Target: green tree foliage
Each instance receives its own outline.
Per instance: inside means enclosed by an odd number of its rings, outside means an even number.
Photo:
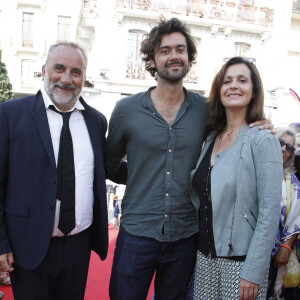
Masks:
[[[10,83],[7,71],[6,66],[1,60],[1,49],[0,52],[0,103],[9,100],[13,99],[14,95],[11,91],[12,90],[12,86]]]

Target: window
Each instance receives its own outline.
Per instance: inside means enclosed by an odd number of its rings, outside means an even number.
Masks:
[[[34,67],[35,61],[26,59],[21,61],[21,87],[24,88],[34,88]]]
[[[58,26],[57,39],[60,40],[68,40],[70,39],[71,25],[71,17],[67,17],[59,16],[58,19]]]
[[[23,13],[22,28],[22,46],[27,47],[33,47],[33,13]]]
[[[255,1],[253,0],[240,0],[240,4],[242,4],[246,6],[253,6]]]
[[[293,0],[293,10],[300,10],[300,0]]]
[[[250,52],[251,48],[251,45],[244,43],[235,43],[234,48],[234,56],[248,57],[246,58],[250,57],[251,51]]]
[[[256,58],[252,57],[251,56],[251,45],[246,43],[245,43],[238,42],[234,44],[234,50],[233,57],[238,56],[240,56],[251,63],[256,64]],[[232,58],[231,57],[227,57],[223,59],[224,63],[225,63]]]
[[[144,32],[142,31],[136,30],[130,30],[129,33],[128,39],[127,60],[126,77],[131,78],[145,79],[145,69],[143,64],[142,57],[140,54],[140,46],[143,39]]]

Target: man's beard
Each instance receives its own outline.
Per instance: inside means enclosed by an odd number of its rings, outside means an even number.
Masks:
[[[44,84],[45,90],[49,96],[52,101],[59,106],[65,107],[69,109],[74,105],[81,92],[81,89],[77,88],[73,85],[66,85],[60,82],[56,82],[54,83],[50,82],[48,75],[46,71],[44,78]],[[60,88],[63,88],[73,92],[62,91]]]
[[[186,76],[190,69],[189,66],[184,66],[184,63],[180,62],[170,62],[163,67],[165,68],[160,69],[158,68],[156,64],[155,64],[158,77],[174,83],[180,81]],[[168,69],[169,66],[173,65],[174,64],[178,65],[179,64],[184,67],[182,69],[180,72],[169,72]]]

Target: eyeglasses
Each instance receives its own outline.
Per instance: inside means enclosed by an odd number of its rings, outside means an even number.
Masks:
[[[286,147],[286,151],[290,154],[292,154],[295,150],[295,148],[291,145],[287,143],[281,139],[279,139],[279,140],[281,147],[287,146]]]

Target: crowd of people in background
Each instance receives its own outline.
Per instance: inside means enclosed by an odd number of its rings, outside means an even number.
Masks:
[[[278,138],[282,149],[283,165],[282,191],[280,216],[279,225],[276,236],[275,245],[272,251],[272,257],[270,265],[268,297],[278,297],[282,294],[283,299],[293,299],[292,293],[295,293],[295,300],[296,298],[296,290],[284,289],[282,292],[282,288],[284,285],[283,277],[287,270],[287,264],[293,248],[297,241],[300,230],[300,203],[299,182],[296,177],[294,171],[294,163],[293,159],[295,150],[296,134],[292,128],[276,128],[276,135]]]
[[[38,94],[0,104],[0,284],[11,284],[15,300],[31,299],[56,300],[82,300],[84,296],[91,250],[95,251],[103,261],[106,257],[108,246],[107,208],[105,178],[127,186],[120,206],[118,195],[113,195],[114,228],[119,230],[115,248],[108,296],[113,300],[146,299],[153,276],[155,291],[152,299],[161,300],[185,299],[224,300],[276,299],[293,300],[299,297],[299,287],[286,288],[284,281],[289,259],[294,251],[299,260],[300,202],[300,123],[292,123],[289,128],[277,128],[271,132],[272,126],[264,115],[264,88],[259,72],[253,63],[242,57],[233,57],[224,64],[214,78],[208,99],[184,88],[183,81],[196,58],[196,45],[187,26],[175,17],[169,20],[162,19],[146,36],[141,45],[141,51],[146,68],[158,83],[144,92],[118,100],[112,114],[106,139],[107,122],[105,116],[88,105],[80,95],[86,78],[87,58],[85,51],[76,43],[60,42],[51,46],[42,73],[44,82]]]

